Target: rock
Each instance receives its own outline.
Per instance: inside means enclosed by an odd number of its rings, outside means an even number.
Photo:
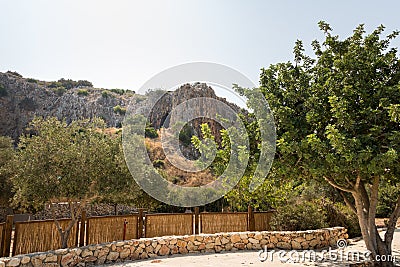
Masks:
[[[292,249],[297,250],[303,249],[302,248],[302,247],[300,243],[294,240],[291,242]]]
[[[21,260],[21,264],[26,264],[30,262],[31,258],[27,256],[23,256]]]
[[[45,262],[57,262],[57,255],[52,254],[48,254],[44,261]]]
[[[148,258],[148,254],[145,252],[144,252],[140,255],[140,259],[147,259]]]
[[[320,244],[320,241],[316,239],[312,240],[311,240],[309,244],[310,247],[315,247]]]
[[[237,234],[235,234],[231,236],[231,241],[232,243],[236,243],[240,241],[241,241],[241,239],[239,235]]]
[[[5,262],[1,261],[0,262],[0,267],[5,267]]]
[[[187,251],[186,247],[179,247],[179,252],[180,254],[184,254],[188,253],[188,249]]]
[[[254,236],[255,239],[260,240],[264,237],[263,236],[261,233],[256,233]]]
[[[158,250],[158,254],[162,256],[167,255],[169,254],[170,250],[166,245],[162,245],[159,251]]]
[[[291,249],[291,245],[289,243],[283,242],[278,242],[276,245],[276,247],[282,249],[289,250]]]
[[[107,260],[114,261],[119,257],[119,253],[118,252],[114,252],[112,251],[108,254],[107,259]]]
[[[126,248],[124,249],[120,252],[120,258],[123,259],[127,258],[130,254],[130,249]],[[150,245],[149,247],[151,247]]]
[[[243,243],[237,243],[233,245],[235,246],[233,247],[239,248],[237,249],[243,250],[245,248],[245,244]]]
[[[106,260],[106,256],[101,256],[103,257],[99,257],[96,262],[96,265],[100,265],[104,264]]]
[[[84,257],[93,256],[93,252],[87,249],[84,249],[81,254],[81,257]]]
[[[177,242],[177,246],[180,247],[186,247],[187,243],[187,242],[182,240],[178,240]]]
[[[250,238],[248,239],[250,243],[254,244],[258,244],[259,242],[260,241],[254,238]]]
[[[31,262],[34,267],[42,266],[43,261],[38,257],[33,257],[32,259],[31,257]],[[62,261],[61,264],[63,266],[67,266],[66,264],[62,264]],[[71,257],[72,259],[72,254]]]
[[[146,253],[153,253],[154,249],[153,246],[147,246],[145,249]]]
[[[221,242],[221,244],[225,245],[226,244],[230,242],[229,239],[225,238],[227,237],[222,237]]]
[[[176,246],[172,246],[174,247],[170,248],[170,253],[173,254],[178,254],[179,252],[179,248]]]
[[[8,267],[8,266],[10,267],[14,267],[19,266],[20,262],[21,262],[21,258],[14,257],[10,259],[11,260],[7,262],[6,265]]]
[[[208,243],[205,245],[206,249],[213,249],[215,245],[214,243]]]

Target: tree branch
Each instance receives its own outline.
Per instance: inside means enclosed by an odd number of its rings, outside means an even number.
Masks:
[[[353,189],[348,188],[341,186],[334,182],[335,181],[325,176],[322,177],[332,186],[340,190],[351,193],[355,193],[357,192]]]
[[[50,208],[52,215],[54,221],[57,229],[60,235],[61,236],[62,236],[63,230],[61,226],[56,217],[56,215],[54,209],[53,203],[50,200]]]
[[[350,201],[344,193],[343,191],[339,190],[340,195],[341,195],[345,202],[348,207],[356,214],[357,214],[357,211],[354,205]]]

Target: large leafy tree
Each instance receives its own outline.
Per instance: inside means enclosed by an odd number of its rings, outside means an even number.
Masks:
[[[66,228],[62,228],[53,212],[53,217],[61,238],[61,246],[65,249],[72,228],[76,223],[81,212],[91,201],[111,200],[117,202],[122,200],[112,196],[117,193],[132,202],[139,190],[128,171],[123,158],[120,137],[111,135],[105,133],[105,123],[99,119],[74,121],[68,124],[55,118],[44,119],[40,118],[35,118],[30,125],[30,134],[20,138],[14,166],[14,176],[12,177],[15,193],[12,203],[17,207],[28,210],[39,210],[46,204],[53,208],[54,203],[68,202],[72,220]]]
[[[12,161],[15,152],[12,143],[12,139],[4,136],[0,136],[0,206],[8,207],[10,203],[9,202],[12,196],[11,187],[11,182],[10,178],[12,171]]]
[[[400,130],[399,115],[400,93],[400,64],[396,48],[390,48],[391,41],[399,34],[394,32],[382,38],[384,27],[380,26],[370,34],[366,34],[363,25],[358,26],[350,37],[343,40],[333,34],[330,25],[321,21],[319,25],[325,36],[325,40],[321,43],[315,40],[312,44],[314,56],[310,57],[305,54],[301,40],[297,41],[294,50],[294,62],[280,63],[261,70],[261,89],[274,113],[277,133],[277,150],[273,171],[285,177],[322,179],[340,191],[345,201],[357,215],[365,243],[377,265],[392,266],[392,262],[377,261],[377,256],[390,255],[396,222],[400,215],[400,195],[396,195],[396,201],[390,216],[386,233],[383,238],[378,233],[375,223],[378,194],[382,183],[400,184]]]

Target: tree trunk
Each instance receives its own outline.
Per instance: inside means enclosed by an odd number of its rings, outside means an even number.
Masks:
[[[391,242],[387,242],[382,239],[375,224],[375,218],[378,193],[378,187],[379,179],[375,179],[370,189],[369,195],[366,190],[365,185],[361,182],[356,186],[353,195],[355,202],[355,206],[363,238],[367,248],[371,253],[371,259],[375,266],[386,267],[393,267],[394,266],[393,256],[391,252]],[[391,236],[385,235],[385,238],[393,238],[393,232]]]
[[[389,220],[388,227],[385,234],[384,239],[380,236],[375,223],[376,209],[378,201],[378,196],[380,177],[378,176],[372,177],[372,184],[367,184],[363,182],[360,176],[357,176],[356,182],[352,183],[347,179],[348,183],[348,187],[339,185],[332,179],[328,177],[323,177],[327,182],[334,187],[344,192],[351,193],[354,199],[354,204],[342,193],[345,202],[357,215],[363,239],[369,252],[371,253],[370,258],[375,266],[388,267],[395,266],[391,248],[397,220],[400,218],[400,196],[398,197],[395,208]],[[370,186],[368,191],[365,186]]]

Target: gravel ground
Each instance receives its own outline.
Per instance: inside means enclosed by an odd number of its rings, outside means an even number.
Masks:
[[[279,254],[275,252],[271,262],[271,252],[269,252],[269,258],[263,262],[259,260],[259,251],[242,251],[208,254],[203,254],[197,253],[182,255],[175,255],[167,257],[159,257],[152,259],[130,262],[118,263],[110,265],[103,265],[103,267],[156,267],[168,266],[169,267],[179,267],[183,266],[204,267],[222,266],[231,267],[243,267],[247,266],[251,267],[266,266],[278,267],[283,266],[349,266],[350,261],[346,261],[346,255],[349,253],[360,252],[364,253],[366,250],[363,240],[357,239],[349,240],[349,244],[343,249],[336,249],[331,251],[332,257],[343,255],[342,257],[343,261],[333,260],[328,260],[330,256],[325,256],[326,260],[322,262],[315,262],[308,256],[300,263],[284,263],[280,261]],[[400,229],[397,229],[395,235],[393,243],[393,251],[397,258],[398,265],[400,266]],[[294,259],[298,259],[303,251],[298,251],[298,257],[294,251],[293,254]],[[288,252],[286,251],[282,258],[286,259],[289,258]],[[316,251],[317,255],[321,256],[323,251]],[[267,254],[263,254],[260,256],[264,256]]]

